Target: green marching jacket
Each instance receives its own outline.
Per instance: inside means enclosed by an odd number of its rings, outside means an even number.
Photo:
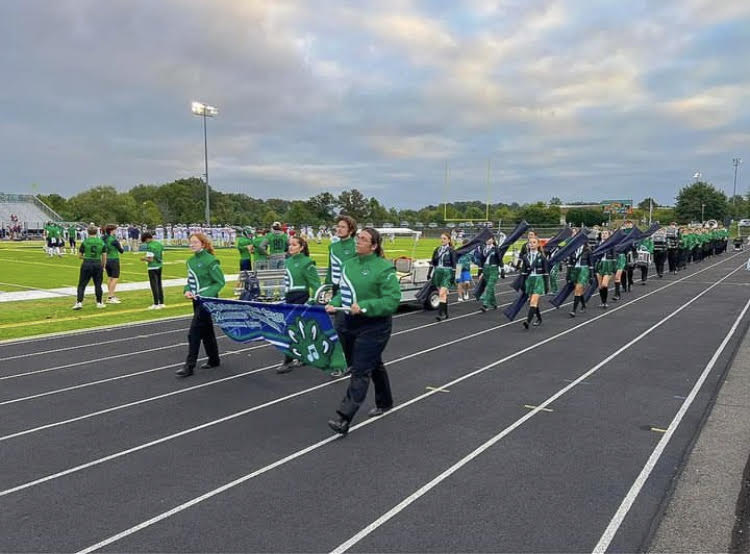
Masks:
[[[205,297],[218,297],[220,291],[225,284],[225,280],[223,272],[220,267],[220,261],[206,250],[204,249],[195,254],[187,260],[188,276],[187,284],[184,288],[184,292],[190,291],[197,295]]]
[[[325,283],[339,286],[341,277],[341,271],[344,263],[348,260],[356,256],[355,239],[350,237],[331,243],[329,247],[329,261]]]
[[[374,254],[362,256],[357,256],[345,262],[342,269],[340,287],[337,293],[331,301],[331,305],[338,307],[349,307],[356,303],[366,312],[362,315],[369,317],[376,317],[389,316],[397,310],[401,297],[401,292],[395,268],[391,262]]]
[[[309,294],[314,294],[320,286],[320,281],[314,261],[300,252],[285,260],[285,276],[284,280],[285,288],[285,293],[303,291]]]

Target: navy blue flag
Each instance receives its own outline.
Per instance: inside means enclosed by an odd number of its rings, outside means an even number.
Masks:
[[[519,312],[527,302],[529,298],[525,291],[522,291],[516,299],[513,304],[506,307],[503,311],[504,315],[511,321],[513,321]]]
[[[572,235],[572,229],[569,227],[564,227],[560,232],[551,239],[547,241],[543,247],[546,255],[548,256],[552,255],[554,250],[558,247],[560,243],[564,241]]]
[[[473,251],[478,246],[484,246],[487,240],[493,237],[492,231],[488,228],[484,228],[467,242],[455,250],[456,252],[457,258],[459,258],[465,254]]]
[[[265,340],[275,346],[285,354],[299,360],[305,365],[316,367],[325,371],[346,368],[346,363],[342,348],[329,316],[322,305],[270,303],[198,297],[199,305],[210,312],[213,320],[230,339],[239,342],[248,342],[258,340]]]

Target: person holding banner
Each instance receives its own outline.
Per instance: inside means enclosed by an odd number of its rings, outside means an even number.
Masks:
[[[334,295],[338,292],[343,264],[357,255],[355,236],[357,232],[357,224],[355,219],[347,215],[339,215],[336,222],[335,231],[335,236],[338,240],[332,241],[329,247],[329,260],[325,283],[332,286]],[[333,378],[337,378],[350,373],[351,361],[345,351],[347,366],[344,370],[335,370],[329,374]],[[339,334],[339,328],[343,325],[343,311],[334,315],[334,327]]]
[[[298,234],[289,239],[288,249],[290,256],[285,261],[285,297],[284,302],[288,304],[304,304],[308,302],[311,292],[314,294],[320,286],[320,281],[314,261],[309,256],[309,248],[306,240]],[[287,355],[281,365],[277,368],[276,373],[281,374],[290,372],[294,367],[302,365],[299,360]]]
[[[539,239],[535,236],[528,238],[527,247],[527,252],[521,258],[521,272],[525,277],[525,292],[529,297],[529,308],[526,321],[523,322],[523,326],[528,330],[530,324],[537,326],[541,325],[542,319],[538,305],[540,296],[546,294],[547,282],[549,271],[547,259],[539,247]],[[531,324],[534,315],[536,315],[536,320]]]
[[[327,313],[335,313],[343,308],[344,314],[341,328],[337,328],[338,336],[347,359],[352,364],[351,375],[347,391],[337,410],[337,418],[328,421],[329,428],[342,435],[347,435],[351,421],[366,397],[370,379],[375,387],[375,407],[368,412],[369,417],[378,417],[393,407],[393,401],[389,379],[382,358],[382,353],[390,338],[392,329],[392,315],[398,308],[401,296],[400,288],[394,265],[383,257],[382,240],[377,230],[368,227],[361,230],[357,237],[356,248],[357,256],[345,262],[342,269],[339,289],[326,308]]]
[[[605,252],[599,261],[596,268],[597,277],[601,302],[600,307],[605,308],[609,308],[607,303],[609,280],[615,271],[616,265],[616,255],[613,247]],[[609,238],[610,233],[607,229],[601,232],[601,243],[603,243]]]
[[[218,346],[213,326],[213,322],[210,312],[201,308],[196,300],[197,296],[208,297],[218,297],[220,290],[225,286],[225,279],[219,261],[215,256],[211,241],[202,233],[192,233],[189,239],[189,247],[195,254],[187,260],[188,275],[187,284],[184,289],[184,296],[193,301],[193,314],[188,336],[189,347],[185,365],[175,373],[179,377],[186,377],[192,375],[196,365],[201,342],[203,342],[204,348],[208,361],[201,366],[202,370],[220,366]]]
[[[568,260],[569,270],[569,281],[574,285],[574,298],[572,311],[568,313],[570,317],[575,317],[579,306],[581,307],[581,312],[585,312],[586,306],[584,291],[589,284],[592,267],[591,249],[587,241],[580,247],[576,251]]]
[[[496,294],[495,287],[499,273],[499,267],[502,263],[501,256],[498,251],[495,239],[494,237],[489,237],[481,253],[482,259],[482,277],[486,282],[484,294],[481,298],[482,304],[479,311],[485,312],[489,309],[497,310]]]
[[[436,320],[439,321],[449,318],[448,313],[447,300],[448,290],[455,277],[455,272],[457,264],[457,256],[452,244],[451,236],[445,232],[441,234],[441,245],[435,249],[432,256],[431,265],[433,266],[432,283],[438,289],[439,297],[439,311]]]

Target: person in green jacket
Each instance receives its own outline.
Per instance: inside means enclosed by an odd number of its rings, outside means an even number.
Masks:
[[[252,269],[251,255],[253,248],[253,240],[251,237],[251,230],[247,227],[242,230],[241,235],[237,238],[236,247],[238,249],[240,258],[239,269],[240,271],[251,271]]]
[[[120,275],[120,254],[124,252],[124,249],[115,235],[116,225],[110,224],[105,227],[104,234],[102,238],[107,249],[107,259],[105,268],[108,278],[108,296],[107,303],[117,304],[122,303],[116,295],[116,288]]]
[[[309,256],[309,248],[306,240],[300,236],[294,236],[289,239],[289,256],[285,261],[285,303],[292,304],[303,304],[307,303],[311,295],[316,293],[320,285],[320,279],[314,262]],[[276,371],[281,374],[290,372],[295,367],[302,364],[299,360],[287,355],[282,363]]]
[[[93,278],[97,305],[97,308],[104,308],[107,306],[102,302],[103,292],[102,287],[103,267],[106,263],[107,258],[106,249],[103,241],[97,235],[97,228],[92,226],[88,230],[88,236],[81,244],[79,248],[79,256],[83,261],[80,269],[78,286],[77,287],[77,300],[72,309],[77,310],[82,309],[85,289],[91,279]]]
[[[368,412],[369,417],[380,416],[393,407],[393,400],[388,375],[382,360],[382,354],[391,335],[392,327],[392,315],[398,308],[402,296],[394,265],[383,257],[382,240],[377,230],[367,227],[358,232],[356,247],[357,256],[347,261],[343,265],[339,290],[326,307],[326,312],[335,313],[339,307],[346,309],[343,325],[338,336],[347,359],[352,361],[351,377],[347,391],[337,410],[337,417],[328,421],[329,427],[339,434],[347,435],[351,421],[366,397],[371,378],[375,389],[375,407]]]
[[[192,375],[196,365],[201,341],[209,361],[201,366],[202,370],[220,366],[219,352],[211,315],[207,310],[200,309],[195,297],[218,297],[221,290],[225,284],[225,278],[220,266],[220,262],[215,256],[211,241],[202,233],[193,233],[189,239],[189,247],[195,254],[187,260],[188,277],[184,292],[186,298],[193,300],[193,307],[194,315],[192,319],[188,336],[189,349],[185,364],[176,374],[179,378]]]
[[[335,240],[329,244],[329,258],[325,284],[332,286],[334,295],[338,292],[343,264],[357,255],[355,242],[354,238],[357,232],[357,223],[355,219],[346,215],[341,215],[337,217],[335,229],[336,231]],[[350,373],[351,361],[347,356],[347,368],[340,370],[335,370],[330,373],[331,378],[337,378]],[[338,333],[343,325],[344,319],[344,312],[337,312],[334,317],[334,327]]]
[[[163,252],[163,245],[158,241],[153,239],[153,235],[149,232],[144,232],[141,236],[140,240],[145,245],[146,249],[141,261],[147,262],[147,270],[151,290],[153,298],[153,303],[148,309],[152,310],[165,308],[162,284]]]

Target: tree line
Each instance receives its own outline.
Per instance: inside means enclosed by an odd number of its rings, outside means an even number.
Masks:
[[[542,202],[520,205],[516,203],[495,203],[488,206],[480,201],[451,202],[446,205],[430,205],[417,209],[385,208],[376,197],[367,197],[356,189],[342,191],[337,196],[329,192],[322,192],[306,200],[261,199],[238,193],[227,193],[210,189],[211,221],[216,224],[268,226],[276,220],[296,225],[306,224],[313,225],[330,224],[337,213],[346,213],[361,222],[380,224],[387,222],[398,225],[401,221],[443,224],[451,220],[491,221],[512,224],[524,220],[536,225],[555,225],[560,223],[563,213],[568,223],[591,226],[601,224],[609,220],[629,217],[637,222],[648,220],[650,209],[654,221],[668,222],[674,220],[680,223],[712,219],[723,221],[750,217],[750,198],[739,195],[731,199],[708,182],[698,182],[681,188],[674,207],[663,207],[648,197],[638,203],[629,215],[609,215],[600,207],[570,207],[563,211],[559,197],[553,197],[549,203]],[[68,221],[86,221],[120,223],[139,223],[151,226],[168,223],[195,223],[204,221],[205,205],[205,182],[198,178],[187,178],[160,185],[139,185],[122,193],[110,186],[97,186],[67,198],[55,193],[38,197]]]

